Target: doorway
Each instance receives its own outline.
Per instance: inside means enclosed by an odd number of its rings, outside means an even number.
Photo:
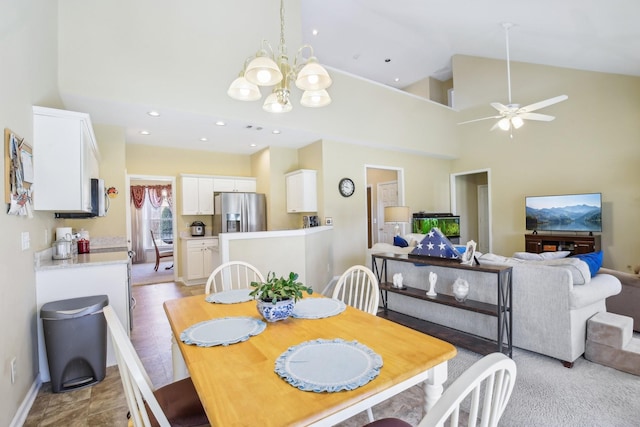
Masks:
[[[478,170],[458,173],[450,175],[451,195],[451,205],[452,213],[461,217],[460,226],[461,243],[471,240],[477,241],[477,252],[487,253],[492,251],[491,212],[491,182],[490,169]]]
[[[126,223],[128,244],[130,249],[134,251],[131,280],[133,285],[161,283],[175,281],[178,276],[176,257],[177,227],[175,201],[175,177],[167,176],[137,175],[126,175],[126,189],[129,199],[126,205]],[[174,256],[161,258],[157,270],[155,269],[156,261],[156,245],[159,251],[172,251]],[[134,203],[133,193],[136,193],[136,203]]]
[[[393,243],[393,232],[394,224],[385,224],[384,219],[384,206],[404,205],[403,169],[394,167],[365,165],[366,184],[368,189],[367,196],[367,218],[369,241],[369,249],[377,242]],[[401,224],[400,234],[406,234],[406,224]]]

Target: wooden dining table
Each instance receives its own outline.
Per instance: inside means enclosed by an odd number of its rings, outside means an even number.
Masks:
[[[193,382],[212,426],[328,426],[336,424],[415,385],[424,382],[426,412],[441,396],[447,373],[447,361],[456,355],[456,348],[449,343],[348,306],[338,315],[317,319],[290,318],[268,324],[263,332],[239,343],[206,347],[186,344],[178,338],[184,330],[197,323],[212,319],[237,316],[261,318],[257,311],[255,301],[232,304],[208,303],[202,294],[164,302],[164,308],[173,332]],[[337,339],[360,342],[382,357],[383,364],[378,376],[366,384],[353,390],[334,392],[303,391],[289,384],[274,371],[276,359],[290,347],[316,339]]]

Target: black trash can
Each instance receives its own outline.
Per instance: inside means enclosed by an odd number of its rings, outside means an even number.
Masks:
[[[91,296],[50,302],[43,305],[40,312],[43,323],[44,338],[53,393],[69,391],[95,384],[103,380],[106,374],[106,322],[102,310],[108,303],[108,295]]]

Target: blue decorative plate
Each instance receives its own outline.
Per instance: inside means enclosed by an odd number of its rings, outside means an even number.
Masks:
[[[355,389],[366,384],[378,376],[383,363],[382,358],[366,346],[355,341],[317,339],[305,342],[290,348],[279,356],[275,364],[275,372],[291,385],[304,391],[323,392],[335,392]]]
[[[250,301],[255,298],[248,294],[253,290],[249,288],[244,289],[237,289],[227,290],[215,293],[210,294],[204,299],[208,302],[213,303],[218,303],[229,304],[245,302]]]
[[[293,310],[292,317],[310,319],[316,319],[334,316],[343,312],[346,308],[346,304],[340,300],[329,298],[307,298],[297,301]]]
[[[224,346],[248,340],[250,336],[254,336],[263,332],[266,327],[266,323],[258,319],[250,317],[227,317],[200,322],[186,329],[181,333],[180,338],[184,343],[205,347],[220,345]]]

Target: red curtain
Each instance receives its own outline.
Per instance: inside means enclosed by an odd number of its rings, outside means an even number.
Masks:
[[[133,201],[136,209],[141,209],[144,204],[145,198],[145,193],[148,193],[149,201],[154,208],[158,208],[162,205],[163,199],[163,192],[169,205],[172,206],[172,190],[171,185],[158,185],[146,186],[140,185],[142,186],[131,186],[131,198]]]
[[[131,199],[133,202],[136,209],[141,209],[144,204],[146,190],[146,186],[132,186],[130,187],[131,193]]]

